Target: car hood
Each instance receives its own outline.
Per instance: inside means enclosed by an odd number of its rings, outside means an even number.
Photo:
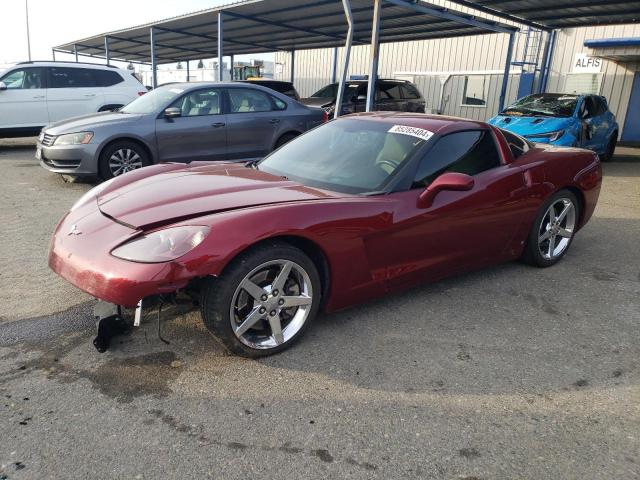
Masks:
[[[97,127],[119,123],[137,122],[143,115],[125,114],[117,112],[100,112],[66,119],[52,124],[45,129],[47,134],[56,135],[94,129]]]
[[[166,169],[157,174],[139,178],[119,188],[107,189],[98,195],[97,202],[101,212],[119,222],[135,228],[144,229],[229,210],[298,201],[309,201],[336,198],[341,194],[311,188],[289,180],[250,168],[238,163],[206,164],[180,166],[166,165]]]
[[[309,107],[314,107],[319,108],[328,106],[333,105],[334,101],[333,99],[324,98],[316,97],[308,97],[310,98],[304,98],[300,99],[301,103]]]
[[[574,124],[574,119],[570,117],[557,118],[557,117],[508,116],[499,115],[490,119],[489,123],[493,125],[507,130],[523,136],[550,132],[569,128]]]

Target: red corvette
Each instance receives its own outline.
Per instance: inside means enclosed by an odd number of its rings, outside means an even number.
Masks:
[[[184,291],[199,295],[202,316],[207,327],[234,353],[255,357],[279,352],[296,341],[321,309],[332,312],[415,284],[518,258],[540,267],[556,264],[566,252],[576,232],[589,220],[597,203],[602,175],[597,155],[585,150],[537,145],[481,122],[414,114],[378,113],[344,117],[306,133],[257,163],[161,164],[128,173],[96,187],[79,200],[55,229],[48,263],[60,276],[99,299],[126,307],[135,307],[142,298]]]

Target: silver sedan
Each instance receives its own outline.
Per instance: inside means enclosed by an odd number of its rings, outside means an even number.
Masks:
[[[154,163],[172,161],[181,162],[223,160],[247,160],[260,158],[302,133],[326,121],[328,116],[323,110],[307,107],[288,97],[273,90],[255,85],[235,83],[177,83],[160,87],[140,97],[117,112],[108,112],[73,118],[56,123],[43,129],[40,135],[36,155],[43,167],[53,172],[75,176],[97,176],[107,179]]]

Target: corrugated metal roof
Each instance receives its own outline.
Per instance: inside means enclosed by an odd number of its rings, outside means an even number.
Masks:
[[[583,26],[634,23],[640,21],[640,1],[628,0],[449,0],[455,3],[472,8],[475,8],[482,12],[500,16],[506,19],[546,29],[569,28]]]
[[[150,28],[154,27],[157,63],[165,63],[217,56],[217,14],[224,10],[224,35],[223,54],[230,55],[331,47],[344,45],[347,27],[341,0],[281,0],[277,2],[261,0],[244,0],[152,23],[98,35],[58,46],[55,50],[73,53],[75,47],[80,54],[105,57],[105,36],[109,37],[110,58],[146,62],[150,61]],[[380,39],[381,43],[482,34],[494,30],[515,31],[514,27],[420,1],[419,5],[441,12],[459,15],[459,20],[448,19],[416,11],[386,2],[382,4]],[[372,0],[351,0],[354,23],[354,45],[370,42],[373,8]]]

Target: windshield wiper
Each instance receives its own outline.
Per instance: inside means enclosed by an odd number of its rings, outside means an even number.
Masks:
[[[257,163],[260,161],[256,159],[253,160],[251,160],[245,163],[245,167],[248,168],[255,168],[253,169],[259,170],[257,166]]]

